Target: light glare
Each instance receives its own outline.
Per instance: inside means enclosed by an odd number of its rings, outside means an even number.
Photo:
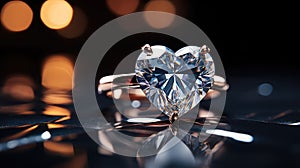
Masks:
[[[228,131],[216,129],[214,130],[206,130],[206,133],[220,136],[228,137],[234,139],[238,141],[250,143],[251,141],[252,143],[254,139],[253,136],[247,134],[239,133]]]
[[[41,134],[41,137],[43,140],[47,140],[51,138],[51,135],[49,131],[46,131]]]

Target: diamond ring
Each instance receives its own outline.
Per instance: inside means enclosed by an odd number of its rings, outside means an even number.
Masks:
[[[214,98],[229,88],[229,86],[226,82],[225,78],[215,75],[215,69],[213,59],[210,54],[210,49],[205,45],[201,47],[193,46],[187,46],[182,48],[175,52],[164,46],[159,45],[151,46],[147,44],[142,47],[142,51],[137,59],[135,69],[135,73],[114,75],[106,76],[100,79],[98,89],[99,92],[107,91],[107,96],[112,96],[114,88],[120,88],[126,85],[129,90],[128,93],[130,93],[134,96],[139,99],[147,98],[152,104],[169,117],[171,122],[173,122],[183,115],[190,111],[194,107],[203,99],[209,99]]]

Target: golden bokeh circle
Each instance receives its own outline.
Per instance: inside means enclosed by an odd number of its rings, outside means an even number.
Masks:
[[[43,3],[43,4],[40,11],[40,16],[43,23],[48,27],[52,29],[61,29],[69,25],[72,19],[73,15],[73,9],[71,5],[66,1],[62,0],[48,0]]]
[[[18,32],[26,30],[31,24],[32,23],[33,15],[32,9],[24,2],[22,1],[10,1],[4,5],[1,11],[1,22],[2,24],[6,29],[14,32]]]

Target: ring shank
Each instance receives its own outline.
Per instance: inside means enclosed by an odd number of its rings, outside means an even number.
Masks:
[[[130,93],[138,99],[142,99],[146,98],[145,95],[140,88],[140,87],[139,83],[135,82],[135,73],[130,73],[126,74],[110,75],[102,77],[99,81],[98,89],[98,93],[107,92],[107,96],[112,97],[113,93],[111,92],[115,89],[120,88],[128,88]],[[210,99],[218,97],[222,92],[226,92],[229,88],[229,86],[224,78],[220,76],[215,75],[214,78],[214,82],[212,87],[208,92],[204,99]]]

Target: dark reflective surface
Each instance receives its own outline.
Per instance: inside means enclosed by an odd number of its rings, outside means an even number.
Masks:
[[[12,98],[10,101],[2,101],[0,112],[1,119],[0,128],[0,155],[1,167],[19,167],[23,166],[30,167],[167,167],[211,167],[215,168],[222,167],[296,167],[300,165],[298,157],[300,152],[299,119],[299,112],[291,110],[268,116],[253,113],[236,118],[223,117],[215,131],[209,139],[202,141],[200,134],[205,118],[198,118],[190,131],[181,140],[177,138],[181,131],[176,129],[176,134],[169,124],[168,118],[163,118],[151,123],[138,123],[121,117],[121,121],[111,120],[116,130],[92,127],[87,129],[99,136],[100,145],[91,140],[84,131],[77,119],[72,103],[65,101],[70,95],[66,93],[52,91],[46,102],[43,98],[32,101],[19,102]],[[143,143],[148,144],[136,151],[136,156],[143,152],[156,151],[158,154],[152,156],[135,158],[117,155],[112,152],[121,149],[113,145],[118,139],[111,138],[115,130],[136,137],[149,137]],[[209,117],[205,120],[213,122],[215,117]],[[48,92],[44,92],[43,92],[45,98]],[[54,101],[53,105],[51,101],[51,95]],[[125,147],[130,149],[130,145]],[[103,113],[112,113],[107,111]]]

